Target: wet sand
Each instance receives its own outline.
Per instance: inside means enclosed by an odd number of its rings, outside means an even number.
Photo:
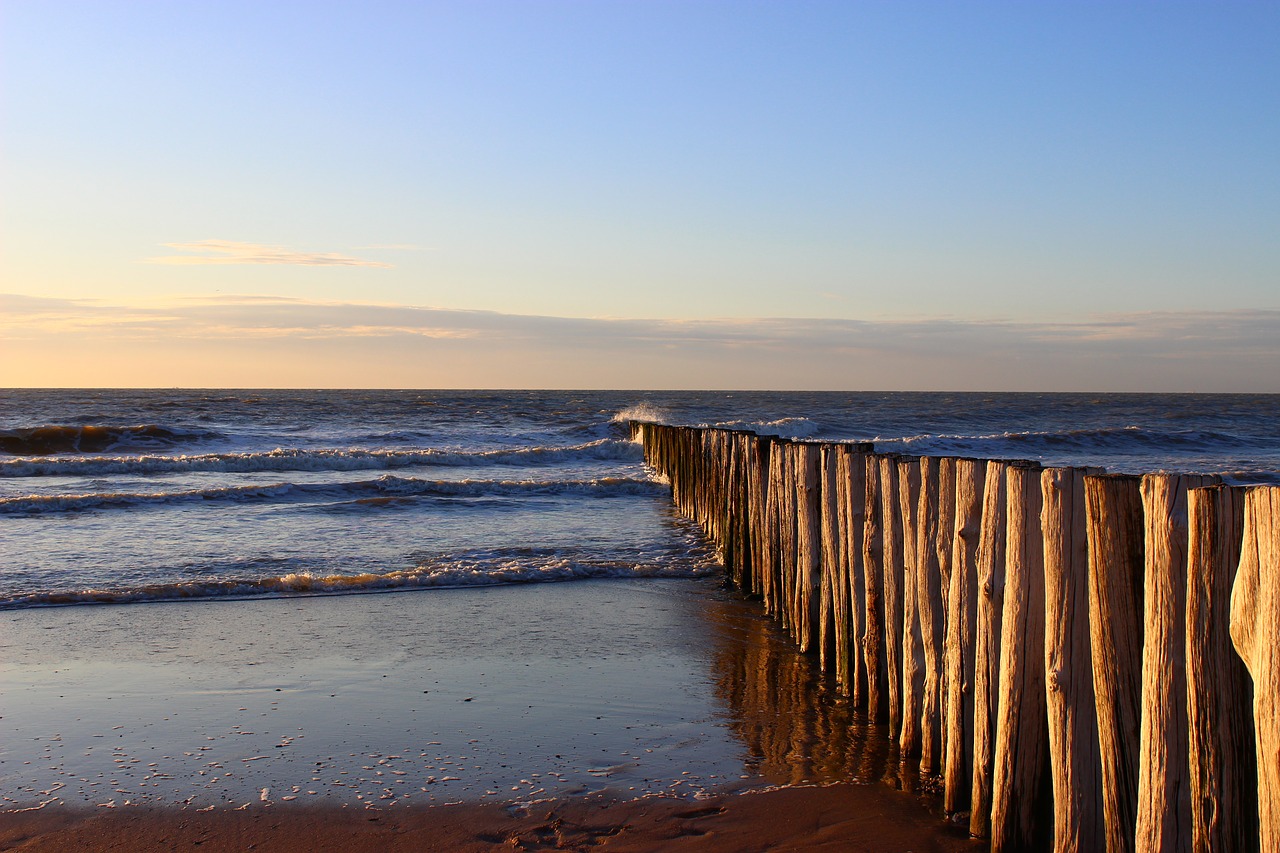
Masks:
[[[40,812],[9,815],[0,826],[0,850],[54,853],[69,850],[98,851],[178,850],[367,853],[408,851],[572,850],[645,851],[698,851],[702,853],[747,853],[751,851],[913,851],[919,853],[982,850],[986,846],[967,840],[959,830],[940,827],[934,814],[904,795],[884,787],[846,784],[823,787],[792,787],[688,801],[669,797],[619,801],[595,797],[550,801],[524,807],[506,807],[498,804],[420,807],[389,811],[358,809],[269,807],[207,813],[141,808],[94,814],[81,811]]]
[[[705,581],[646,580],[274,600],[57,608],[0,613],[0,849],[170,849],[203,840],[198,849],[359,850],[585,847],[598,842],[607,849],[717,849],[863,849],[974,849],[976,845],[948,831],[932,799],[892,789],[914,785],[899,776],[881,731],[861,722],[758,610]],[[850,779],[869,784],[816,787]]]

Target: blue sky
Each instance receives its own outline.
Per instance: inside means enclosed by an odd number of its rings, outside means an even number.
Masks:
[[[0,225],[0,385],[130,385],[940,388],[1102,390],[1280,391],[1280,5],[1269,3],[722,2],[210,3],[4,0],[0,5]]]

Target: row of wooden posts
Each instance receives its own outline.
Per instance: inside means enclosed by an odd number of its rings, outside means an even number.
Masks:
[[[1034,462],[878,454],[870,444],[794,441],[739,431],[634,422],[631,437],[643,445],[647,464],[669,479],[677,508],[700,523],[720,549],[730,580],[778,617],[802,650],[815,653],[853,703],[887,726],[903,762],[917,762],[922,776],[939,778],[948,813],[969,813],[969,831],[998,850],[1117,851],[1280,851],[1280,486],[1227,487],[1210,475],[1108,475],[1095,468],[1043,467]]]

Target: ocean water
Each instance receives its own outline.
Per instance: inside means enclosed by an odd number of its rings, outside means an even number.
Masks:
[[[1095,464],[1114,472],[1176,471],[1221,473],[1232,482],[1280,482],[1280,395],[1135,395],[738,392],[6,390],[0,393],[0,607],[293,596],[612,578],[683,578],[715,575],[716,558],[694,526],[671,511],[664,486],[644,468],[639,447],[627,440],[627,418],[729,426],[791,437],[873,441],[882,452],[1037,459],[1047,464]]]

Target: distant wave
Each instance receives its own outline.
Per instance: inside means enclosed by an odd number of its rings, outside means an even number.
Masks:
[[[709,576],[720,570],[709,549],[699,549],[686,554],[668,553],[625,559],[599,557],[588,554],[566,554],[550,549],[514,548],[504,552],[481,552],[454,556],[446,555],[414,568],[383,573],[339,574],[323,575],[301,572],[257,578],[181,581],[104,589],[34,592],[0,596],[0,611],[40,607],[211,599],[333,595],[416,589],[430,589],[555,582],[602,578],[669,578]]]
[[[619,477],[577,480],[525,480],[515,481],[481,480],[447,481],[399,477],[387,474],[376,479],[345,483],[300,484],[296,483],[257,484],[229,487],[153,492],[117,492],[52,495],[28,495],[0,499],[0,514],[35,514],[106,509],[123,509],[188,502],[217,502],[236,503],[310,501],[354,501],[370,507],[385,505],[393,498],[465,498],[554,496],[605,497],[664,494],[666,486],[651,479]]]
[[[160,448],[177,446],[181,444],[220,438],[220,434],[209,431],[195,432],[176,430],[152,424],[130,426],[92,425],[49,425],[27,428],[0,430],[0,452],[21,456],[42,456],[65,453],[98,453],[123,447]]]
[[[1097,428],[1076,430],[1011,432],[983,435],[926,434],[897,438],[874,438],[877,450],[992,457],[1069,452],[1100,455],[1157,451],[1168,454],[1192,452],[1219,453],[1225,450],[1250,448],[1257,444],[1252,440],[1227,433],[1195,430],[1158,430],[1135,426],[1115,428]]]
[[[247,473],[252,472],[385,470],[416,466],[470,466],[552,464],[584,460],[641,461],[641,451],[629,441],[602,439],[586,443],[560,447],[538,447],[484,451],[320,449],[277,449],[269,451],[216,453],[193,455],[151,455],[0,460],[0,476],[100,476],[120,474],[155,474],[181,472]]]
[[[768,421],[752,421],[738,420],[718,423],[713,425],[719,428],[737,430],[748,430],[761,435],[773,436],[796,439],[813,437],[819,432],[820,426],[811,419],[799,417],[789,417]]]

